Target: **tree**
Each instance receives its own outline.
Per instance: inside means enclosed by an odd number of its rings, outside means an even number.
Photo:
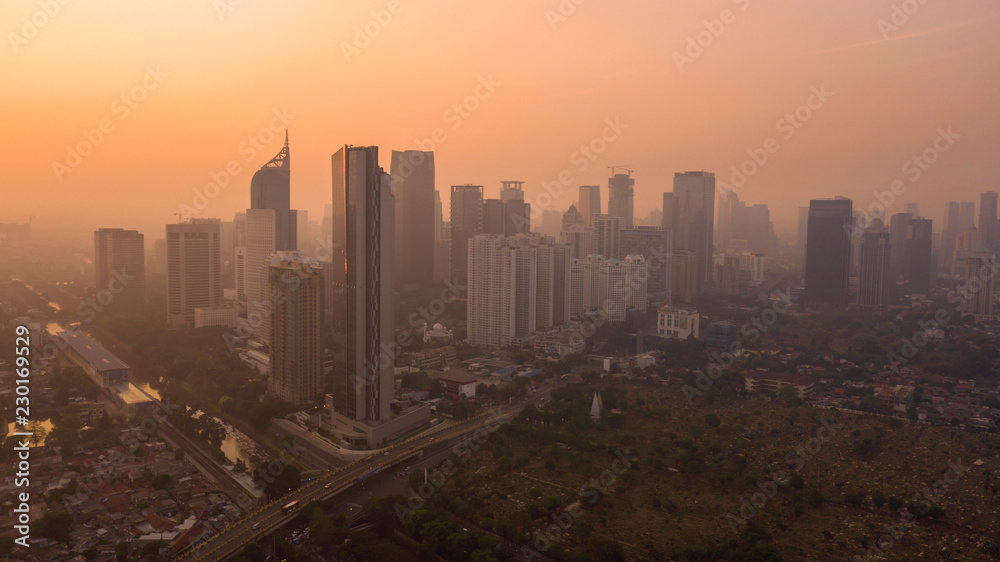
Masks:
[[[129,545],[125,540],[120,541],[116,544],[114,549],[117,562],[125,562],[128,560],[129,550]]]
[[[269,471],[270,461],[263,461],[254,472],[254,474],[257,480],[264,483],[265,493],[269,499],[274,499],[282,496],[288,492],[298,488],[301,482],[301,470],[292,464],[280,463],[280,469],[276,475]]]
[[[35,526],[40,536],[54,540],[61,543],[68,544],[70,539],[73,522],[71,515],[66,511],[47,512]]]
[[[152,485],[155,489],[160,490],[166,490],[173,486],[173,479],[171,475],[165,473],[161,473],[156,475],[152,480]]]
[[[430,398],[440,398],[444,396],[445,392],[444,384],[438,379],[434,379],[431,383],[430,390]]]

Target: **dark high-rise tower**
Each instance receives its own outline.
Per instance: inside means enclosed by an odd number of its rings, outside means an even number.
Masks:
[[[631,171],[627,174],[615,174],[608,180],[609,190],[608,210],[607,215],[622,218],[626,227],[633,227],[634,215],[634,190],[635,180],[631,176]]]
[[[411,151],[399,152],[393,150],[391,164],[392,187],[397,206],[395,242],[397,260],[396,267],[396,282],[398,287],[427,285],[433,281],[433,260],[427,256],[433,256],[435,233],[435,172],[433,152]]]
[[[600,186],[596,185],[590,185],[588,186],[580,186],[579,191],[579,203],[578,208],[583,217],[583,225],[589,227],[593,226],[593,217],[601,212]]]
[[[113,305],[130,304],[134,305],[145,301],[145,279],[144,236],[137,231],[118,228],[102,228],[95,232],[95,271],[97,296],[103,300],[107,294],[112,299],[109,304]]]
[[[891,216],[889,230],[891,246],[897,250],[891,254],[889,274],[892,282],[896,282],[899,278],[905,274],[905,243],[909,223],[913,218],[912,214],[908,213],[898,213]]]
[[[858,306],[860,311],[865,314],[882,315],[886,312],[887,302],[887,293],[889,281],[888,273],[891,248],[889,233],[880,219],[874,219],[861,235],[859,269]]]
[[[997,225],[998,215],[998,193],[990,191],[981,194],[979,221],[978,226],[981,241],[983,245],[993,251],[996,251],[1000,237],[1000,229]]]
[[[904,273],[909,283],[909,291],[921,293],[925,292],[932,286],[932,220],[924,218],[914,218],[908,223],[904,249]]]
[[[808,304],[839,307],[846,307],[848,300],[850,266],[851,262],[852,230],[851,226],[853,220],[852,201],[847,199],[815,200],[810,202],[805,267],[805,299]]]
[[[393,392],[393,371],[395,359],[391,346],[394,340],[394,274],[394,198],[391,194],[391,178],[378,164],[378,148],[345,146],[332,157],[334,216],[334,263],[344,263],[344,269],[335,268],[334,290],[339,293],[334,301],[334,334],[347,356],[334,372],[333,403],[336,411],[347,418],[371,424],[388,420]]]
[[[451,237],[451,275],[453,279],[457,279],[459,284],[466,285],[468,278],[468,245],[469,239],[483,232],[483,186],[467,185],[452,186],[450,205]]]
[[[715,204],[715,174],[701,171],[675,173],[671,203],[674,208],[673,242],[676,249],[693,251],[697,257],[697,276],[699,290],[703,292],[708,289],[714,276],[713,265]],[[663,200],[666,207],[667,198]]]

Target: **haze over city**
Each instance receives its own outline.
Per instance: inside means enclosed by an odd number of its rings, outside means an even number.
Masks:
[[[1,47],[0,224],[0,559],[32,562],[368,562],[503,562],[1000,560],[1000,159],[1000,5],[994,0],[848,0],[837,3],[748,0],[323,1],[164,0],[17,0],[0,6]]]
[[[382,3],[153,2],[140,5],[119,0],[89,6],[66,4],[36,35],[0,51],[5,74],[0,96],[7,132],[0,141],[5,158],[0,183],[17,192],[0,213],[0,221],[17,222],[36,215],[36,234],[85,232],[103,217],[145,230],[166,221],[233,158],[243,170],[200,214],[224,218],[245,207],[249,176],[280,146],[280,133],[250,160],[238,147],[270,122],[273,110],[288,110],[295,169],[292,175],[293,205],[318,217],[329,198],[328,156],[345,140],[399,150],[413,149],[440,127],[447,139],[435,146],[438,185],[477,183],[496,191],[501,179],[523,179],[529,200],[565,169],[573,173],[573,185],[602,183],[612,164],[635,169],[637,208],[657,208],[675,170],[710,170],[723,181],[771,136],[781,147],[741,190],[743,200],[770,204],[779,234],[794,232],[794,209],[812,198],[839,194],[866,203],[901,175],[902,164],[932,143],[939,127],[949,127],[962,138],[905,196],[938,220],[948,197],[974,197],[996,177],[998,63],[995,1],[927,2],[896,29],[880,29],[879,20],[893,24],[893,1],[851,1],[828,5],[757,1],[581,3],[546,1],[474,5],[453,0],[406,4],[368,39],[358,37]],[[106,117],[115,128],[78,166],[60,177],[52,167]],[[570,157],[617,117],[628,129],[583,171]],[[778,121],[807,102],[814,86],[834,93],[790,139],[775,130]],[[119,98],[143,83],[148,67],[162,71],[161,81],[125,115]],[[733,17],[695,58],[688,44],[727,8]],[[482,78],[499,84],[464,118],[451,109],[475,92]],[[6,7],[9,33],[23,34],[21,17],[31,17],[37,5],[24,1]],[[551,205],[562,210],[576,199],[568,188]]]

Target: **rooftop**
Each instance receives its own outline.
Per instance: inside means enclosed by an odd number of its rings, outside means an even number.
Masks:
[[[71,348],[79,354],[97,371],[126,370],[130,367],[109,351],[87,335],[79,331],[63,331],[58,334]]]

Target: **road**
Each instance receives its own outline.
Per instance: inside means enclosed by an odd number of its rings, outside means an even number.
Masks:
[[[296,500],[300,501],[299,508],[313,501],[325,499],[349,489],[355,484],[378,472],[391,469],[396,464],[411,459],[427,448],[436,451],[441,442],[460,437],[479,430],[492,430],[515,417],[526,404],[532,403],[537,406],[550,400],[552,389],[569,381],[544,384],[540,389],[508,405],[483,413],[464,421],[431,433],[426,433],[393,445],[374,454],[328,472],[319,478],[255,511],[218,534],[177,558],[186,561],[210,561],[223,560],[239,552],[245,545],[258,539],[297,517],[298,510],[283,514],[282,506]],[[570,376],[574,381],[577,376]]]

